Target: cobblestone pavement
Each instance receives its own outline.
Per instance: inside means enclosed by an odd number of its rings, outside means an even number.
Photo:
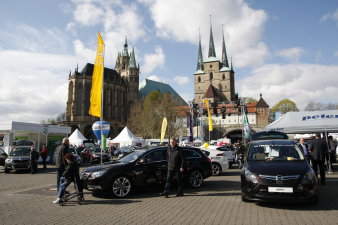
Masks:
[[[0,225],[15,224],[138,224],[142,225],[149,224],[257,224],[283,224],[288,225],[293,224],[314,225],[321,224],[325,225],[338,224],[338,172],[327,175],[327,186],[320,186],[320,197],[318,205],[304,204],[267,204],[245,203],[240,200],[240,185],[239,170],[235,169],[228,170],[220,176],[207,178],[204,183],[203,187],[197,190],[187,189],[184,197],[177,198],[173,196],[167,199],[159,197],[158,193],[162,191],[161,187],[142,188],[127,198],[123,199],[110,198],[109,196],[94,196],[89,192],[85,193],[85,202],[82,206],[71,200],[64,206],[52,204],[56,197],[55,185],[56,175],[54,167],[46,170],[39,169],[40,173],[32,175],[28,173],[17,173],[5,174],[0,167]],[[338,165],[334,165],[337,172]]]

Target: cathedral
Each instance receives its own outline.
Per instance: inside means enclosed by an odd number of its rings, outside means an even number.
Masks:
[[[128,48],[127,38],[126,38],[123,50],[118,53],[114,69],[104,68],[103,107],[103,120],[108,121],[111,127],[110,132],[111,135],[116,135],[123,129],[126,124],[130,108],[139,98],[139,74],[140,68],[135,59],[134,47],[129,53]],[[88,62],[80,72],[77,67],[74,72],[69,74],[68,97],[66,111],[66,118],[65,125],[72,127],[72,131],[77,128],[83,133],[85,137],[90,138],[94,137],[91,127],[93,123],[99,120],[99,118],[89,115],[90,97],[91,84],[94,65]]]

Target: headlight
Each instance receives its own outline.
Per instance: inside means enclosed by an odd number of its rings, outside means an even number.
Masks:
[[[314,169],[311,169],[303,176],[302,183],[307,183],[313,180],[313,178],[314,180],[316,176],[314,171],[312,170]]]
[[[248,170],[246,168],[245,172],[245,176],[247,179],[248,180],[252,182],[253,183],[257,184],[258,182],[256,175],[255,175]]]
[[[93,178],[99,177],[103,175],[106,171],[98,171],[91,174],[92,179]]]
[[[12,158],[9,158],[4,161],[7,163],[11,163],[13,161]]]

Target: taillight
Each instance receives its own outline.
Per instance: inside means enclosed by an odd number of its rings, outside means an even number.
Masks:
[[[209,157],[205,157],[206,161],[211,163],[211,159]]]
[[[225,156],[225,154],[224,153],[220,153],[215,156]]]

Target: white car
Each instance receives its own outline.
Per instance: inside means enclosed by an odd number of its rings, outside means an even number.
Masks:
[[[220,151],[216,149],[210,148],[206,148],[200,147],[201,151],[211,159],[212,167],[212,175],[214,175],[215,176],[220,174],[220,172],[224,171],[228,169],[229,169],[229,163],[227,155],[224,151]]]
[[[229,163],[229,169],[231,169],[233,164],[234,164],[238,163],[236,161],[236,156],[230,146],[225,145],[223,146],[209,146],[208,149],[211,149],[220,151],[225,153],[228,159]]]

